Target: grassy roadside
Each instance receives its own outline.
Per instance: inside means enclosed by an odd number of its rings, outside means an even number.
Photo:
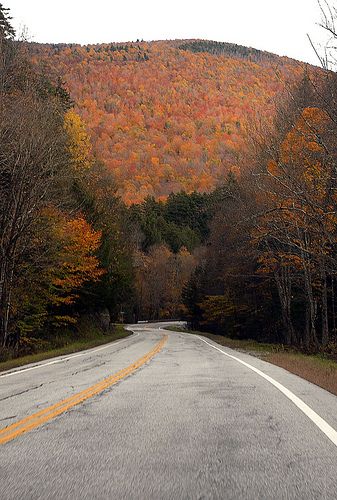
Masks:
[[[258,357],[264,358],[268,353],[277,352],[284,348],[282,345],[276,344],[259,343],[253,340],[244,340],[232,339],[228,337],[217,335],[210,333],[199,331],[189,330],[185,328],[181,327],[167,326],[169,327],[164,328],[171,331],[176,331],[184,333],[190,333],[204,336],[223,346],[242,351],[249,353]]]
[[[337,396],[337,363],[320,354],[314,355],[307,355],[293,349],[289,349],[279,344],[273,344],[259,343],[253,340],[239,340],[203,332],[189,330],[179,327],[167,327],[166,329],[173,331],[179,331],[187,333],[199,334],[210,339],[219,344],[252,355],[283,368],[321,387]]]
[[[105,334],[102,332],[93,331],[91,335],[87,334],[84,338],[79,338],[63,346],[42,351],[37,353],[15,358],[0,362],[0,372],[23,366],[27,364],[34,363],[58,356],[70,354],[83,350],[95,347],[120,339],[125,338],[133,333],[127,330],[123,325],[116,325],[114,331],[111,333]]]

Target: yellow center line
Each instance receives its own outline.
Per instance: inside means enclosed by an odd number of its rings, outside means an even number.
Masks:
[[[76,394],[46,408],[0,430],[0,444],[4,444],[26,432],[39,426],[66,411],[71,408],[100,393],[109,387],[115,384],[135,371],[161,351],[168,338],[166,334],[155,346],[152,350],[127,367],[106,378],[90,387]]]

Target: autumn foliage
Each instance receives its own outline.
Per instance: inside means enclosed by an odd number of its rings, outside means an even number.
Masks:
[[[0,348],[17,348],[22,335],[41,334],[45,328],[67,323],[75,323],[78,316],[75,307],[86,286],[99,281],[104,274],[98,255],[102,242],[102,231],[94,228],[81,207],[78,198],[81,185],[88,185],[94,162],[89,137],[80,116],[71,108],[71,99],[58,78],[54,83],[47,75],[33,68],[22,45],[14,41],[14,31],[11,27],[8,11],[0,5],[1,28],[0,33],[0,139],[1,143],[0,164]]]
[[[336,165],[337,109],[334,74],[246,47],[202,40],[185,40],[94,45],[42,45],[15,42],[8,11],[0,5],[3,20],[0,35],[0,349],[15,352],[25,341],[27,346],[43,342],[46,335],[55,338],[62,327],[75,334],[77,321],[85,314],[100,322],[104,318],[104,330],[109,330],[115,321],[185,317],[192,327],[227,335],[277,341],[309,350],[336,351],[337,207]]]
[[[51,68],[62,76],[76,104],[76,109],[88,128],[96,156],[105,163],[116,181],[120,193],[127,204],[140,202],[149,195],[163,200],[172,192],[210,191],[223,180],[229,171],[240,172],[240,158],[246,153],[251,124],[262,119],[270,120],[275,112],[274,98],[283,91],[285,84],[296,80],[301,73],[301,66],[291,60],[237,46],[198,41],[190,43],[181,41],[163,42],[93,45],[89,46],[69,45],[31,45],[34,62]]]
[[[268,340],[272,339],[310,351],[322,350],[335,352],[336,336],[336,295],[335,291],[337,227],[336,206],[336,122],[334,112],[337,103],[329,92],[331,78],[335,82],[334,75],[329,74],[319,93],[315,84],[306,74],[298,87],[292,89],[291,100],[284,102],[272,127],[255,130],[257,148],[255,157],[251,157],[252,171],[241,178],[227,184],[217,215],[212,221],[211,234],[204,263],[196,272],[185,291],[185,302],[189,310],[191,324],[218,332],[226,331],[232,335]]]
[[[80,290],[84,283],[92,281],[96,281],[104,274],[103,270],[99,268],[99,262],[95,254],[99,248],[101,237],[101,233],[93,230],[85,219],[80,216],[75,219],[67,219],[58,214],[55,230],[55,238],[61,248],[58,258],[58,265],[55,269],[55,276],[52,281],[53,293],[53,304],[72,304],[77,297],[76,291]]]

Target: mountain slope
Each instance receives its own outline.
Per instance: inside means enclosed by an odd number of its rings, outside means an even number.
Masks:
[[[293,82],[302,72],[302,66],[295,61],[241,46],[198,40],[172,41],[93,45],[88,46],[70,45],[48,45],[30,44],[35,62],[46,65],[64,79],[92,137],[96,156],[105,162],[115,178],[126,203],[138,202],[150,195],[163,199],[171,192],[186,190],[208,191],[222,181],[230,170],[238,171],[240,155],[245,153],[247,145],[247,125],[258,116],[269,120],[274,114],[274,97],[283,90],[284,82]]]

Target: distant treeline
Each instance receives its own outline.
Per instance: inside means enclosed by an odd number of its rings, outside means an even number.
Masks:
[[[178,48],[182,50],[188,50],[196,53],[201,52],[207,52],[216,55],[221,55],[245,59],[258,62],[269,61],[280,62],[281,58],[271,53],[253,48],[243,46],[232,43],[203,40],[194,40],[182,43]]]

